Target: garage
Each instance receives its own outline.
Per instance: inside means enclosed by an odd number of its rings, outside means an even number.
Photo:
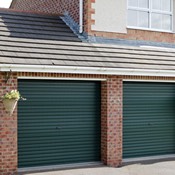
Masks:
[[[88,81],[39,80],[19,79],[18,82],[18,88],[21,93],[28,100],[19,102],[18,109],[18,167],[21,168],[43,166],[83,163],[100,161],[100,149],[101,133],[100,122],[101,124],[100,115],[100,106],[101,101],[100,82]]]
[[[123,119],[123,158],[131,158],[151,156],[175,154],[175,83],[147,82],[124,82],[123,97]]]

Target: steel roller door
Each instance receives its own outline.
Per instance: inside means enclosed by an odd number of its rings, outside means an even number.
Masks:
[[[18,109],[18,158],[19,168],[28,167],[54,165],[100,161],[100,82],[80,81],[67,81],[45,80],[19,80],[18,88],[20,92],[27,100],[19,102]]]
[[[126,158],[139,157],[170,154],[175,154],[175,84],[171,83],[152,83],[130,82],[124,82],[124,109],[123,113],[124,117],[123,124],[123,157]]]

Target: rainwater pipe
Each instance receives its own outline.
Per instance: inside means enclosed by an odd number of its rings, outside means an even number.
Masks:
[[[83,0],[79,0],[79,33],[83,33]]]

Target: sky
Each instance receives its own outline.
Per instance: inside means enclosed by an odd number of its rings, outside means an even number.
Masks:
[[[9,8],[10,5],[12,0],[0,0],[0,7],[7,8]]]

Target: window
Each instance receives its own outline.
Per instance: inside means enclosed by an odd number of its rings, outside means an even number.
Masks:
[[[149,29],[165,31],[172,31],[172,20],[173,15],[172,8],[173,4],[172,0],[128,0],[128,27],[131,27],[145,29]]]

